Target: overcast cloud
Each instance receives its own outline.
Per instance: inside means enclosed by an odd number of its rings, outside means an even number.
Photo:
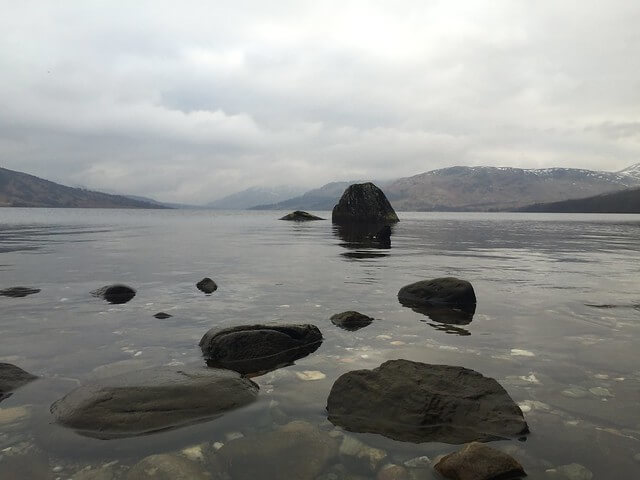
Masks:
[[[313,188],[329,181],[362,178],[388,179],[453,165],[497,165],[533,168],[557,166],[617,170],[640,161],[640,1],[623,1],[361,1],[181,1],[92,1],[38,2],[0,0],[0,165],[68,184],[151,196],[166,201],[202,203],[253,185],[297,184]]]

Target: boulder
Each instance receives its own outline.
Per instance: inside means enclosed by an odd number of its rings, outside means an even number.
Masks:
[[[118,284],[106,286],[90,292],[95,296],[103,299],[112,304],[123,304],[129,302],[136,295],[136,291],[132,288],[126,285]]]
[[[199,344],[203,354],[209,366],[231,369],[243,374],[261,374],[291,364],[296,360],[308,355],[317,349],[322,341],[322,334],[316,326],[307,324],[280,324],[262,325],[245,325],[221,329],[215,328],[208,331],[202,338]]]
[[[355,331],[365,327],[372,323],[374,319],[356,311],[348,311],[336,314],[330,317],[331,322],[335,325],[345,330],[351,331]]]
[[[324,220],[323,218],[316,216],[304,211],[297,210],[284,216],[280,218],[280,220],[291,221],[309,221]]]
[[[461,367],[442,365],[433,365],[403,360],[391,360],[372,370],[359,370],[346,373],[337,379],[330,392],[327,403],[328,418],[333,424],[354,432],[377,433],[396,440],[415,442],[438,442],[458,444],[474,441],[487,441],[521,435],[528,432],[528,427],[518,406],[498,382],[472,370]]]
[[[393,208],[382,191],[377,186],[372,183],[364,183],[351,185],[346,189],[338,203],[333,209],[332,214],[332,221],[335,223],[364,223],[385,224],[398,222],[399,220]]]
[[[473,442],[467,445],[459,451],[445,456],[433,467],[439,474],[448,479],[457,480],[485,480],[515,478],[526,476],[524,469],[515,459],[501,451],[477,442]]]
[[[445,323],[464,324],[470,322],[476,307],[476,298],[474,290],[470,282],[451,277],[420,281],[403,287],[398,291],[398,299],[402,304],[428,316],[434,320]]]
[[[40,289],[28,287],[13,287],[1,290],[0,291],[0,296],[10,297],[15,298],[19,298],[38,293],[41,291]]]
[[[0,363],[0,402],[10,396],[10,392],[38,378],[37,376],[31,374],[12,364],[6,363]]]
[[[218,287],[217,285],[211,278],[205,277],[195,285],[198,289],[206,294],[210,294],[216,291]]]
[[[314,480],[325,468],[331,459],[336,458],[338,451],[338,441],[305,421],[294,421],[283,426],[276,430],[245,437],[225,443],[213,458],[214,469],[214,478],[251,479],[277,479]]]
[[[81,386],[53,404],[50,409],[58,423],[76,430],[83,435],[103,439],[135,436],[210,420],[228,411],[249,404],[257,398],[258,385],[232,371],[208,368],[204,366],[171,366],[146,369],[102,379],[92,384]]]

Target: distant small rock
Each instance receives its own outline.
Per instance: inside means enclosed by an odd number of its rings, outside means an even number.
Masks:
[[[481,443],[474,442],[467,445],[459,451],[445,456],[434,466],[435,470],[445,478],[456,480],[489,480],[501,478],[516,478],[526,476],[524,469],[515,459],[499,450],[487,446]]]
[[[356,311],[348,311],[336,314],[330,317],[331,322],[335,325],[345,330],[351,331],[355,331],[365,327],[372,323],[374,319]]]
[[[167,319],[172,317],[173,316],[169,314],[164,312],[159,312],[153,315],[153,316],[158,319]]]
[[[41,291],[40,289],[28,287],[24,287],[18,286],[20,287],[13,287],[1,290],[0,291],[0,296],[10,297],[15,298],[19,298],[38,293]]]
[[[369,182],[370,183],[355,184],[348,187],[343,194],[337,205],[333,208],[332,215],[332,221],[339,224],[350,223],[380,223],[385,224],[398,222],[399,220],[393,208],[384,194],[377,186]]]
[[[123,304],[128,302],[135,297],[136,291],[132,288],[126,285],[120,284],[115,284],[113,285],[106,286],[90,292],[95,296],[103,299],[112,304]]]
[[[280,218],[280,220],[291,221],[307,221],[324,220],[323,218],[313,215],[307,212],[298,210],[288,214]]]
[[[205,277],[195,285],[198,289],[206,294],[210,294],[216,291],[218,287],[217,285],[211,278]]]

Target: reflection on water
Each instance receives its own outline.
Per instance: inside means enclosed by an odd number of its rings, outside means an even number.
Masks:
[[[385,224],[349,224],[345,225],[333,224],[332,228],[335,236],[341,240],[340,246],[350,250],[339,255],[344,258],[351,260],[373,259],[389,256],[388,250],[391,249],[391,236],[393,232],[393,227]]]
[[[597,478],[635,478],[639,440],[637,396],[640,385],[637,355],[640,344],[640,294],[640,216],[404,213],[392,232],[392,249],[375,239],[376,232],[357,233],[333,227],[327,221],[295,225],[277,221],[285,212],[123,211],[1,209],[0,214],[0,288],[27,285],[41,292],[22,298],[0,297],[0,361],[16,365],[42,378],[12,392],[0,408],[0,478],[70,478],[87,467],[116,479],[126,478],[132,467],[148,455],[171,452],[183,468],[202,467],[229,458],[254,466],[271,460],[282,465],[293,432],[306,440],[298,456],[323,467],[319,475],[375,477],[384,463],[403,463],[426,455],[432,458],[455,448],[441,443],[408,444],[376,435],[349,433],[328,425],[325,407],[330,388],[339,376],[353,370],[374,368],[387,360],[400,358],[431,364],[465,366],[496,379],[520,407],[533,433],[526,442],[497,442],[524,464],[530,478],[547,478],[546,470],[574,463],[583,465]],[[253,379],[261,388],[255,402],[210,421],[147,436],[108,442],[83,437],[53,422],[48,406],[74,389],[115,375],[155,368],[204,363],[197,342],[209,328],[273,322],[316,324],[325,341],[307,356]],[[478,299],[477,312],[420,312],[398,305],[398,288],[420,278],[463,277],[473,283]],[[120,281],[138,292],[128,303],[118,305],[92,300],[90,291]],[[331,324],[331,314],[354,308],[377,318],[369,326],[354,333]],[[357,458],[334,454],[338,448],[382,452],[375,470],[361,471]],[[207,298],[195,288],[196,282],[211,274],[220,288]],[[267,441],[279,442],[269,457],[256,458]],[[410,475],[432,479],[431,468]],[[152,317],[157,311],[174,315],[165,321]],[[278,477],[265,467],[264,480]],[[587,304],[621,308],[593,308]],[[254,450],[238,453],[250,444]]]

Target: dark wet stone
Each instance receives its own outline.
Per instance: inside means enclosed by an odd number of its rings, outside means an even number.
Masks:
[[[211,278],[205,277],[195,285],[198,289],[206,294],[210,294],[216,291],[218,287],[217,285]]]
[[[505,453],[481,443],[474,442],[467,445],[459,451],[445,456],[433,467],[444,478],[455,480],[490,480],[520,478],[526,476],[524,469],[515,459]]]
[[[241,438],[227,443],[212,457],[214,478],[250,479],[277,479],[314,480],[338,453],[338,441],[305,421],[294,421],[275,430]]]
[[[115,284],[113,285],[105,286],[92,292],[92,295],[103,299],[112,304],[123,304],[128,302],[135,297],[136,291],[132,288],[128,286],[120,284]]]
[[[164,312],[159,312],[153,315],[153,316],[158,319],[165,319],[170,318],[173,316],[169,314]]]
[[[12,364],[6,363],[0,363],[0,402],[10,396],[10,392],[38,378],[37,376],[31,374]]]
[[[358,312],[354,311],[348,311],[333,315],[330,319],[333,324],[345,330],[351,331],[355,331],[365,327],[372,323],[374,319]]]
[[[255,374],[267,372],[293,363],[297,359],[304,357],[316,350],[322,342],[322,334],[316,326],[307,324],[275,324],[271,325],[246,325],[222,329],[214,328],[210,330],[204,335],[199,344],[208,365],[221,368],[226,368],[237,371],[243,374]]]
[[[230,370],[213,369],[202,366],[181,366],[177,367],[159,367],[141,370],[111,377],[77,388],[51,406],[51,411],[58,423],[76,430],[82,435],[103,439],[136,436],[210,420],[230,410],[249,404],[257,398],[258,385]]]
[[[476,298],[474,290],[470,282],[452,277],[447,277],[421,281],[402,287],[398,293],[398,299],[403,305],[411,307],[424,307],[428,308],[439,307],[448,307],[458,309],[467,312],[471,311],[475,312]]]
[[[38,293],[41,291],[40,289],[28,287],[24,287],[18,286],[20,287],[13,287],[1,290],[0,291],[0,296],[10,297],[15,298],[19,298]]]
[[[298,210],[288,214],[280,218],[280,220],[291,221],[309,221],[324,220],[323,218],[313,215],[307,212]]]
[[[391,360],[372,370],[361,370],[349,372],[338,378],[332,387],[327,403],[328,418],[333,424],[355,432],[377,433],[397,440],[415,442],[440,442],[458,444],[473,441],[486,441],[517,436],[528,432],[528,427],[518,406],[498,382],[472,370],[461,367],[442,365],[433,365],[403,360]]]
[[[333,209],[332,214],[332,221],[335,223],[376,223],[385,224],[398,222],[399,220],[393,208],[384,194],[374,183],[352,184],[346,189],[338,203]]]

